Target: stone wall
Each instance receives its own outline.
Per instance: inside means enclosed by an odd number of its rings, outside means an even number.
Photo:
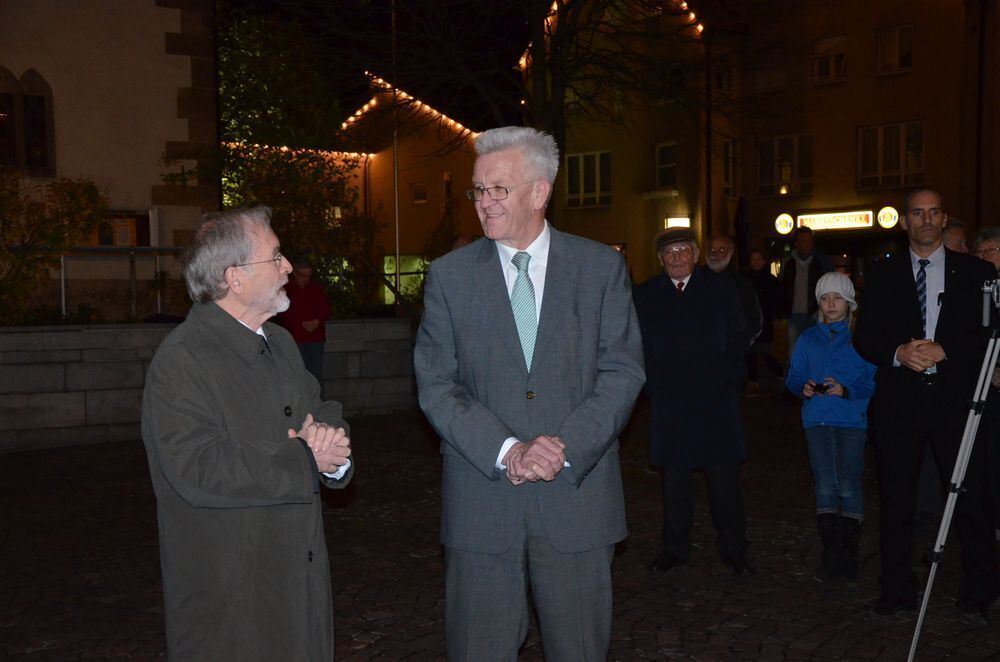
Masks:
[[[6,451],[140,439],[141,396],[146,370],[156,347],[173,327],[164,325],[109,325],[105,326],[0,328],[0,452]],[[417,406],[412,371],[411,325],[408,319],[375,319],[328,322],[325,373],[325,396],[342,402],[348,415],[389,413]]]

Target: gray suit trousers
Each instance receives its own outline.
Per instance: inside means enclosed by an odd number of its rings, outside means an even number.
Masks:
[[[530,499],[523,538],[502,554],[486,554],[446,548],[446,595],[445,616],[448,659],[454,662],[514,662],[527,634],[529,619],[527,592],[529,584],[539,622],[545,659],[550,662],[585,662],[605,660],[610,646],[612,618],[612,591],[611,568],[615,545],[602,546],[585,552],[563,553],[552,547],[544,531],[537,500]]]

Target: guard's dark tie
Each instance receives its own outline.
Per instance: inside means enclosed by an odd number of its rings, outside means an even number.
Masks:
[[[684,281],[678,281],[676,285],[676,286],[678,293],[683,293],[684,288],[685,284]]]
[[[926,267],[930,264],[930,260],[926,259],[918,259],[919,268],[915,280],[922,321],[923,339],[928,337],[926,325],[927,319],[927,297],[926,274]]]

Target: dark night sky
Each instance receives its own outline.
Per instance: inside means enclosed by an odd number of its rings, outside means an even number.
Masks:
[[[315,38],[315,47],[321,59],[316,66],[334,83],[346,116],[370,98],[370,92],[363,71],[369,69],[449,115],[474,128],[495,124],[479,94],[468,88],[469,72],[475,72],[476,79],[516,101],[517,91],[505,78],[505,73],[512,70],[528,42],[526,21],[519,15],[518,3],[475,0],[397,0],[397,75],[393,76],[391,37],[391,0],[225,0],[232,7],[269,15],[283,21],[296,20]]]

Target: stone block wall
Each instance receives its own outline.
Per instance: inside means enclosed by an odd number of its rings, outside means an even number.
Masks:
[[[141,396],[146,371],[157,346],[173,327],[166,325],[103,325],[82,327],[0,328],[0,452],[48,447],[140,439]],[[412,369],[412,329],[408,319],[378,319],[328,322],[325,367],[325,396],[342,402],[348,415],[383,414],[416,407],[416,400]]]

